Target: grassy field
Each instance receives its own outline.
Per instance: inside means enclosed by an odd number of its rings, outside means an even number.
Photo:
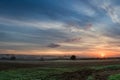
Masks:
[[[107,79],[112,80],[120,80],[120,74],[117,74],[109,76],[109,78]]]
[[[14,61],[4,61],[0,62],[0,80],[120,80],[120,62],[115,60],[108,61],[102,60],[104,61],[97,61],[93,60],[95,61],[52,61],[38,62],[26,62],[20,61],[22,62]]]

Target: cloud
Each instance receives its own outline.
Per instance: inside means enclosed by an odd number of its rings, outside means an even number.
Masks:
[[[52,43],[48,45],[48,47],[53,48],[61,47],[59,46],[61,45],[54,43]]]
[[[81,1],[80,1],[78,2],[74,5],[72,6],[74,11],[75,11],[79,14],[83,14],[89,17],[92,17],[96,15],[96,12],[94,8],[93,10],[93,8],[90,4],[89,6],[89,2],[85,1],[88,3],[84,3],[84,0],[83,2]],[[82,5],[82,6],[81,7],[81,5]]]
[[[65,51],[71,52],[72,50],[76,52],[84,53],[90,52],[87,54],[93,53],[97,53],[98,50],[113,50],[113,47],[117,49],[119,48],[119,41],[120,30],[119,26],[120,20],[119,15],[120,9],[119,5],[116,5],[115,2],[116,1],[108,0],[108,2],[105,0],[90,0],[92,1],[86,0],[64,0],[58,1],[60,0],[55,0],[51,2],[50,0],[39,0],[35,1],[29,0],[20,1],[12,0],[13,1],[5,0],[0,0],[0,6],[1,4],[0,11],[0,49],[22,50],[26,49],[33,50],[37,49],[38,51],[33,51],[33,52],[41,54],[42,53],[49,49],[50,50],[55,50],[50,53],[52,53],[56,50],[56,53],[63,50],[64,51],[59,53],[63,53]],[[43,51],[40,53],[39,48]],[[118,41],[117,43],[115,42]],[[114,46],[109,46],[112,45]]]
[[[77,38],[67,39],[63,42],[69,43],[74,42],[78,42],[82,39],[79,37],[75,37]]]
[[[10,26],[20,26],[31,27],[35,27],[43,30],[52,29],[61,29],[64,27],[62,25],[64,24],[60,22],[55,21],[57,22],[53,21],[55,22],[51,21],[50,22],[38,21],[35,20],[31,21],[25,21],[27,20],[24,21],[12,19],[0,17],[0,24]]]
[[[120,7],[118,6],[113,5],[115,6],[113,6],[110,2],[108,3],[109,2],[104,2],[104,5],[103,3],[102,7],[107,13],[110,18],[111,18],[114,23],[119,23],[120,25],[120,13],[119,15]]]

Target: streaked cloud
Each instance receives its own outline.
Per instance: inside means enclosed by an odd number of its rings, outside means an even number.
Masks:
[[[113,4],[109,2],[105,2],[105,4],[104,2],[102,7],[107,13],[109,17],[110,15],[110,17],[114,23],[120,23],[120,18],[119,20],[120,16],[119,11],[120,11],[120,7],[119,6],[111,5]]]
[[[48,47],[52,48],[56,48],[61,46],[58,44],[52,43],[48,45]]]
[[[7,53],[12,54],[10,53],[23,54],[29,54],[31,51],[31,54],[49,55],[58,55],[56,54],[62,55],[67,54],[69,55],[75,53],[83,57],[89,57],[91,54],[95,56],[98,56],[100,52],[106,52],[106,54],[113,54],[115,53],[118,57],[119,55],[120,48],[119,46],[120,40],[119,42],[120,36],[120,26],[119,28],[120,22],[120,18],[119,20],[120,14],[119,15],[120,7],[120,1],[116,0],[90,0],[92,1],[86,0],[56,0],[52,1],[48,0],[39,0],[35,1],[31,0],[18,1],[14,0],[0,0],[0,6],[1,4],[0,11],[0,52],[3,53]]]

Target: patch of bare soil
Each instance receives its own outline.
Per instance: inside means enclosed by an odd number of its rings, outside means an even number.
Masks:
[[[120,73],[120,70],[113,70],[109,71],[111,70],[105,70],[107,71],[103,71],[96,73],[94,73],[94,79],[97,80],[107,80],[110,75],[116,74]]]
[[[88,77],[89,76],[95,71],[92,69],[84,69],[80,71],[70,72],[66,72],[60,75],[61,80],[86,80]]]
[[[60,75],[60,79],[63,80],[87,80],[88,76],[92,76],[94,80],[107,80],[108,76],[115,74],[120,73],[120,70],[100,70],[88,69],[84,69],[80,71],[70,72],[66,72]]]

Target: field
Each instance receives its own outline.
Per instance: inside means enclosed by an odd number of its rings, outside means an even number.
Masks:
[[[58,60],[54,61],[0,61],[0,80],[120,80],[120,60],[77,60],[73,61],[67,60]]]

